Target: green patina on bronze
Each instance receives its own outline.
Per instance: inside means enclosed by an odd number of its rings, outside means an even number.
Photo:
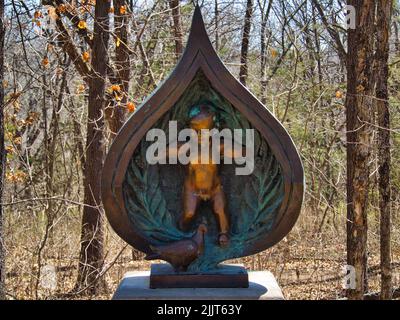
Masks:
[[[127,169],[123,185],[123,193],[126,210],[133,229],[151,244],[156,245],[162,245],[193,236],[197,225],[205,220],[209,232],[205,235],[204,252],[190,265],[188,272],[206,272],[214,270],[222,261],[243,256],[246,249],[252,246],[255,241],[269,232],[273,226],[284,196],[284,183],[281,166],[274,156],[267,143],[259,132],[255,129],[255,170],[250,176],[235,176],[235,165],[220,164],[220,174],[228,205],[227,209],[230,219],[230,243],[228,247],[222,249],[216,241],[218,230],[211,208],[207,203],[203,204],[198,208],[196,220],[193,226],[193,231],[185,233],[178,228],[178,221],[182,211],[182,191],[185,172],[185,167],[181,165],[149,165],[145,158],[146,151],[151,143],[143,139],[135,151]],[[169,121],[178,121],[178,131],[187,127],[189,110],[192,106],[209,100],[214,106],[220,129],[226,128],[233,129],[253,129],[251,123],[220,94],[211,85],[201,70],[196,76],[175,105],[152,127],[168,131]]]

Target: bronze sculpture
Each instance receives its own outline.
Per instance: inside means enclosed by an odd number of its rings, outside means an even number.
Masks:
[[[202,252],[189,264],[173,262],[176,269],[188,270],[181,275],[206,274],[212,275],[220,269],[219,263],[225,260],[254,254],[270,247],[281,240],[292,228],[298,217],[303,199],[304,175],[299,155],[289,135],[276,118],[243,86],[229,72],[218,57],[207,36],[199,7],[196,7],[187,47],[179,63],[169,77],[138,109],[119,132],[108,154],[103,170],[102,195],[105,211],[112,227],[128,243],[152,257],[159,248],[190,239],[205,219],[208,231],[204,235]],[[153,128],[165,129],[170,121],[175,121],[183,128],[193,117],[191,126],[196,127],[198,119],[189,115],[193,106],[199,105],[203,101],[212,101],[217,108],[211,112],[205,106],[198,114],[201,119],[199,129],[214,126],[211,113],[218,114],[225,129],[253,129],[255,133],[255,169],[251,175],[243,177],[235,176],[231,165],[215,165],[191,164],[185,170],[183,165],[150,165],[143,156],[150,145],[145,138],[147,132]],[[201,285],[215,285],[202,281]],[[163,260],[172,260],[163,254]]]

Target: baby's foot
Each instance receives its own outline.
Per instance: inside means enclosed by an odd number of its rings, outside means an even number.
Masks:
[[[224,233],[220,233],[222,234],[219,234],[219,239],[218,237],[219,244],[221,247],[225,247],[228,246],[229,242],[229,238],[228,234]]]

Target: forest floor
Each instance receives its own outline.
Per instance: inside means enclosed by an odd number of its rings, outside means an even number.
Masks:
[[[63,232],[56,232],[40,253],[40,259],[38,259],[38,250],[33,250],[30,244],[33,240],[40,244],[40,238],[29,236],[29,232],[14,233],[7,238],[7,270],[6,285],[10,299],[55,299],[59,298],[80,299],[110,299],[117,286],[126,272],[138,270],[149,270],[151,263],[144,260],[143,255],[128,246],[112,232],[106,232],[106,267],[108,271],[103,275],[108,287],[103,294],[92,296],[65,295],[73,289],[76,277],[77,255],[79,248],[79,228],[76,226],[76,235],[68,231],[69,223],[65,223]],[[346,252],[345,219],[337,216],[334,222],[328,220],[320,233],[316,232],[320,227],[316,219],[303,213],[295,227],[288,236],[275,246],[259,254],[231,261],[235,263],[243,263],[248,270],[268,270],[274,274],[283,291],[285,299],[339,299],[344,296],[343,283],[344,268],[346,264]],[[371,217],[369,229],[369,289],[374,292],[379,291],[379,233],[375,231],[379,225],[378,217]],[[394,266],[393,279],[395,287],[400,287],[400,240],[399,223],[393,223],[393,262]],[[39,277],[37,270],[40,262],[41,270]],[[77,224],[78,218],[70,223]],[[16,219],[12,224],[17,225]],[[56,270],[52,274],[49,270]],[[35,231],[33,226],[30,231]]]

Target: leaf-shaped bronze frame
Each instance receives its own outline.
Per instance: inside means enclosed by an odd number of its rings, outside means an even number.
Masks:
[[[178,100],[197,73],[201,69],[213,87],[244,115],[261,134],[268,144],[281,166],[284,179],[284,198],[270,233],[259,239],[249,248],[245,248],[244,256],[254,254],[273,246],[289,233],[298,218],[303,200],[304,186],[304,174],[300,157],[290,136],[273,114],[230,73],[218,56],[213,47],[206,32],[200,9],[197,5],[194,13],[192,25],[186,49],[178,64],[168,78],[150,95],[130,118],[119,132],[110,149],[103,168],[102,177],[102,200],[107,217],[112,227],[119,236],[128,243],[139,250],[147,253],[151,252],[148,241],[142,237],[133,229],[125,208],[122,186],[127,168],[136,148],[142,139],[152,127]]]

